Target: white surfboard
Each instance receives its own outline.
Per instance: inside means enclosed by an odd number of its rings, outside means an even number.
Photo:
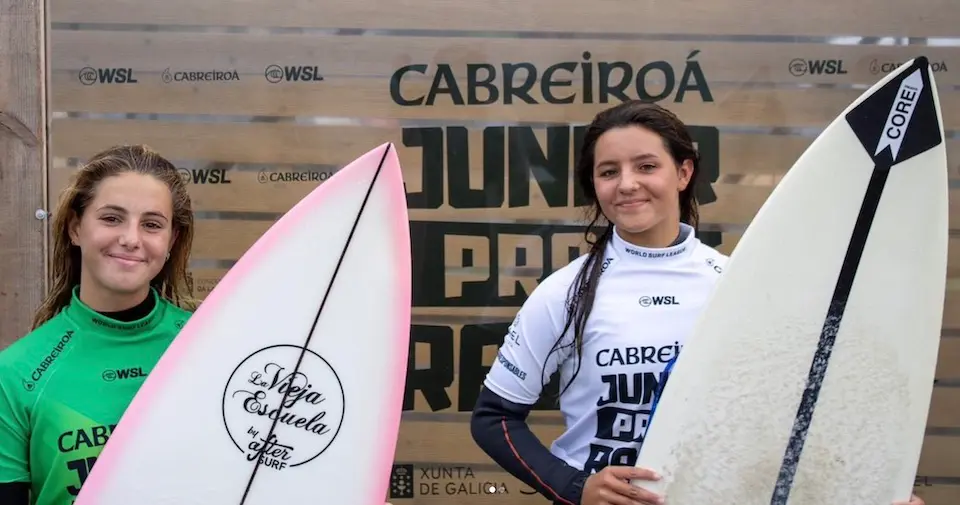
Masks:
[[[743,235],[691,337],[676,362],[645,437],[636,466],[654,469],[663,476],[659,482],[633,481],[637,485],[664,494],[669,505],[883,505],[909,499],[919,461],[934,378],[945,293],[948,234],[948,172],[940,108],[933,74],[925,58],[916,58],[873,85],[823,131],[780,182]]]
[[[292,504],[383,505],[399,429],[409,341],[411,281],[409,228],[401,170],[394,145],[387,143],[365,154],[319,186],[279,220],[250,248],[208,296],[155,367],[122,418],[82,488],[75,505],[265,505]]]

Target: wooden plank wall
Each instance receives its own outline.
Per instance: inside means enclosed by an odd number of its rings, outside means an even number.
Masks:
[[[729,253],[764,199],[822,127],[879,77],[915,54],[926,54],[936,66],[955,188],[960,154],[960,45],[948,39],[960,24],[960,10],[950,8],[953,0],[764,2],[760,0],[637,2],[633,0],[595,0],[591,6],[570,0],[459,2],[436,0],[326,2],[193,0],[52,0],[52,191],[62,188],[74,167],[94,152],[115,143],[149,143],[179,164],[190,185],[199,220],[192,273],[204,294],[276,218],[345,163],[383,141],[396,142],[405,171],[415,251],[414,341],[392,501],[407,504],[537,504],[545,502],[493,464],[471,441],[467,421],[480,383],[514,312],[539,279],[584,251],[580,234],[583,223],[570,175],[581,127],[597,111],[628,96],[658,100],[694,127],[707,175],[701,189],[704,240]],[[951,229],[950,274],[938,377],[916,489],[932,505],[960,504],[960,311],[960,232]],[[561,431],[559,414],[546,406],[531,417],[536,431],[547,443]],[[960,217],[957,189],[951,190],[951,217]]]
[[[44,243],[46,221],[38,218],[36,212],[44,208],[45,203],[47,151],[46,78],[46,18],[42,0],[0,0],[0,351],[30,330],[34,311],[42,301],[46,263]]]

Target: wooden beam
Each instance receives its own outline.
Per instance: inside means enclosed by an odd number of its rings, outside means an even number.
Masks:
[[[47,119],[46,106],[46,16],[44,0],[0,0],[0,349],[4,348],[29,331],[33,312],[41,301],[46,283],[46,258],[45,249],[46,221],[37,217],[37,210],[46,208]]]

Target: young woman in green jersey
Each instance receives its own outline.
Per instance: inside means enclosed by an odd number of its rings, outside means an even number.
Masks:
[[[146,376],[187,319],[194,305],[187,269],[194,231],[194,220],[190,198],[175,166],[145,146],[118,146],[94,155],[65,190],[53,215],[52,288],[36,313],[32,331],[0,353],[0,503],[7,505],[70,505],[117,422]]]
[[[190,198],[175,166],[146,146],[117,146],[94,155],[64,191],[53,219],[53,287],[35,315],[33,331],[0,353],[0,505],[71,505],[115,426],[144,379],[196,307],[187,270],[195,230]]]

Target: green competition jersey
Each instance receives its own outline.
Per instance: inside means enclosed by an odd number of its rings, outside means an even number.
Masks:
[[[143,318],[129,322],[123,322],[103,316],[82,303],[75,290],[70,305],[46,323],[0,352],[0,483],[30,482],[33,505],[68,505],[73,503],[82,484],[123,413],[148,374],[191,314],[153,293],[156,302],[151,312]]]

